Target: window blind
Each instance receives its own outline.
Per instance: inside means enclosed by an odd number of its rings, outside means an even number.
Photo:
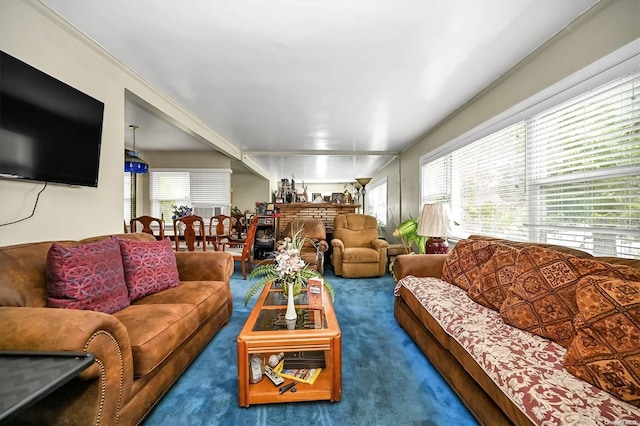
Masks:
[[[529,177],[532,197],[535,201],[531,206],[532,234],[535,239],[576,247],[601,256],[640,256],[640,101],[636,92],[640,79],[640,73],[621,78],[537,115],[530,120],[530,158]]]
[[[124,215],[123,215],[125,223],[126,223],[128,227],[130,222],[131,216],[131,173],[124,173]]]
[[[201,216],[207,221],[210,217],[220,214],[230,214],[230,169],[195,169],[193,170],[180,170],[176,171],[154,170],[150,171],[150,186],[151,208],[152,216],[163,217],[167,226],[172,226],[173,206],[185,205],[193,209],[193,214]]]
[[[636,72],[606,84],[467,145],[439,158],[424,163],[421,168],[423,202],[450,202],[455,220],[461,224],[454,228],[454,238],[478,233],[524,241],[544,242],[575,247],[600,256],[640,257],[640,99],[638,92],[640,73]]]
[[[455,235],[460,237],[472,234],[479,234],[503,237],[509,235],[523,238],[527,235],[524,227],[526,215],[524,151],[525,145],[525,127],[522,121],[486,137],[451,154],[451,208],[455,215],[454,219],[463,226],[454,228]]]
[[[375,217],[382,226],[386,226],[387,222],[387,178],[379,181],[372,185],[371,189],[367,189],[366,197],[367,209],[367,214]]]

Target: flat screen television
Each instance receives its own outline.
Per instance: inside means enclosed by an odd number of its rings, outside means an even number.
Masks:
[[[63,184],[97,187],[103,119],[104,103],[46,74],[0,50],[0,177],[24,179]]]

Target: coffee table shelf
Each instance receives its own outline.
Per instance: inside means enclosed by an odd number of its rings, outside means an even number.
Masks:
[[[276,303],[271,303],[278,298],[273,294],[282,290],[272,289],[269,283],[264,288],[237,339],[238,361],[238,401],[240,406],[247,407],[252,404],[258,404],[326,400],[334,402],[340,400],[342,391],[341,348],[341,333],[330,298],[325,291],[324,298],[324,308],[322,312],[311,311],[306,304],[295,305],[301,318],[314,317],[312,328],[306,328],[307,322],[300,320],[295,330],[289,330],[274,322],[274,327],[265,326],[264,318],[277,318],[284,314],[284,307]],[[266,377],[256,384],[249,384],[249,360],[252,354],[261,354],[266,361],[270,355],[282,352],[299,352],[301,351],[323,351],[325,356],[325,366],[313,384],[298,382],[295,387],[295,392],[288,391],[282,394],[278,393],[280,386],[276,386]],[[257,318],[263,318],[263,322],[256,327]],[[283,385],[293,381],[285,378]],[[321,313],[323,320],[317,320]],[[306,303],[305,298],[300,299]]]

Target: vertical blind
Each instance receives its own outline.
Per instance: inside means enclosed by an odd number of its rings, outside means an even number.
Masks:
[[[457,225],[453,237],[463,237],[477,233],[524,241],[555,243],[582,249],[595,255],[640,258],[640,98],[637,93],[640,82],[640,72],[623,77],[554,107],[422,165],[422,202],[450,202]]]

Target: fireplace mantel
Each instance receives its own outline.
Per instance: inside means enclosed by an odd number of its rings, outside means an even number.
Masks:
[[[278,235],[282,235],[284,229],[289,222],[295,218],[307,218],[322,219],[327,228],[333,229],[334,218],[339,214],[355,213],[360,206],[357,204],[318,203],[279,203],[274,206],[279,209],[280,214]]]

